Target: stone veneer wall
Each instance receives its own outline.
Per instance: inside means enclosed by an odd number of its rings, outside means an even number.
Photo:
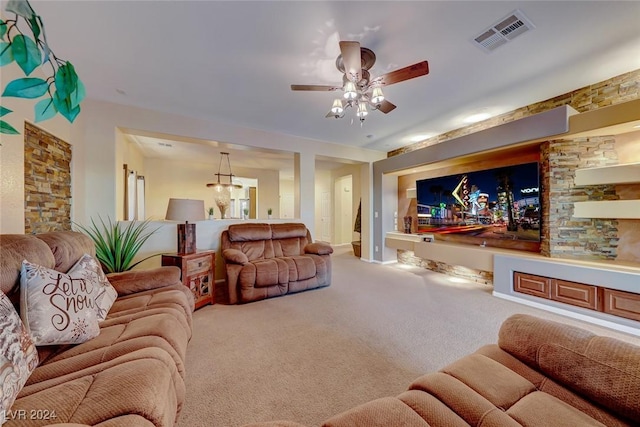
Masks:
[[[615,260],[617,255],[616,250],[618,241],[617,230],[617,220],[611,219],[573,218],[574,202],[597,200],[618,200],[615,185],[575,187],[574,181],[576,169],[581,168],[612,165],[618,163],[614,137],[594,137],[566,140],[556,140],[544,143],[541,147],[542,174],[541,179],[543,190],[543,239],[541,247],[541,255],[556,258]]]
[[[72,153],[71,145],[29,123],[25,122],[24,141],[25,233],[38,233],[71,229],[71,174],[70,165]]]
[[[441,262],[419,258],[414,255],[414,252],[399,249],[397,252],[398,262],[404,264],[420,267],[437,272],[449,275],[466,279],[478,283],[490,285],[493,283],[493,273],[491,272],[469,268],[461,266],[452,265]]]
[[[573,203],[577,201],[618,199],[615,186],[594,186],[574,188],[575,168],[601,166],[619,163],[615,148],[615,138],[600,137],[550,141],[541,145],[541,198],[543,212],[541,253],[546,256],[558,258],[614,260],[617,254],[618,232],[618,220],[572,218]],[[406,153],[555,108],[564,105],[570,105],[580,113],[640,98],[640,69],[540,102],[504,114],[466,127],[447,132],[429,139],[389,152],[388,157]],[[398,250],[398,262],[414,265],[451,275],[459,276],[481,283],[492,283],[492,276],[490,272],[465,269],[415,257],[412,252]]]
[[[458,129],[441,134],[423,141],[388,152],[389,157],[416,150],[445,141],[463,136],[546,111],[564,105],[570,105],[580,113],[633,100],[640,98],[640,69],[639,69],[562,95],[517,109],[513,111]]]

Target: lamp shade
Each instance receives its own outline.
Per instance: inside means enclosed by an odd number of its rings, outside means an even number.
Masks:
[[[170,198],[169,201],[165,218],[166,220],[190,222],[205,220],[205,209],[203,200],[187,199],[180,199]]]

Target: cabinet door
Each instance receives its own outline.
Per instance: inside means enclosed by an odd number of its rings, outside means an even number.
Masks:
[[[545,277],[534,275],[517,272],[514,272],[514,291],[526,294],[549,299],[551,298],[551,279]]]
[[[594,310],[598,309],[597,287],[595,286],[555,279],[552,280],[551,299],[553,300],[561,302]]]
[[[636,294],[627,292],[604,288],[603,295],[604,293],[604,307],[603,311],[606,313],[634,320],[640,321],[640,294]]]

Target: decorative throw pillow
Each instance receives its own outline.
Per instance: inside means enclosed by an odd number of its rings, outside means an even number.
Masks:
[[[25,260],[22,264],[21,275],[21,288],[20,309],[22,319],[33,340],[36,345],[77,344],[82,343],[98,335],[100,331],[96,311],[95,295],[97,294],[97,285],[80,278],[74,278],[66,274],[31,263]]]
[[[9,410],[28,378],[39,362],[37,350],[33,342],[11,302],[4,294],[0,291],[0,382],[1,386],[0,393],[0,424],[2,424],[2,414]]]
[[[98,321],[103,321],[106,317],[118,294],[114,287],[109,282],[97,260],[88,254],[84,254],[72,268],[67,273],[70,277],[82,279],[94,285],[96,290],[95,298],[96,306],[96,312]]]

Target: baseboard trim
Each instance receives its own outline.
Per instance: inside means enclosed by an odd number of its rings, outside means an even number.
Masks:
[[[397,260],[382,261],[374,260],[370,260],[369,262],[382,265],[387,265],[394,264],[398,262]]]
[[[640,329],[601,319],[589,316],[557,307],[548,305],[525,299],[493,291],[492,295],[496,297],[536,308],[580,320],[626,333],[636,336],[640,336]]]

